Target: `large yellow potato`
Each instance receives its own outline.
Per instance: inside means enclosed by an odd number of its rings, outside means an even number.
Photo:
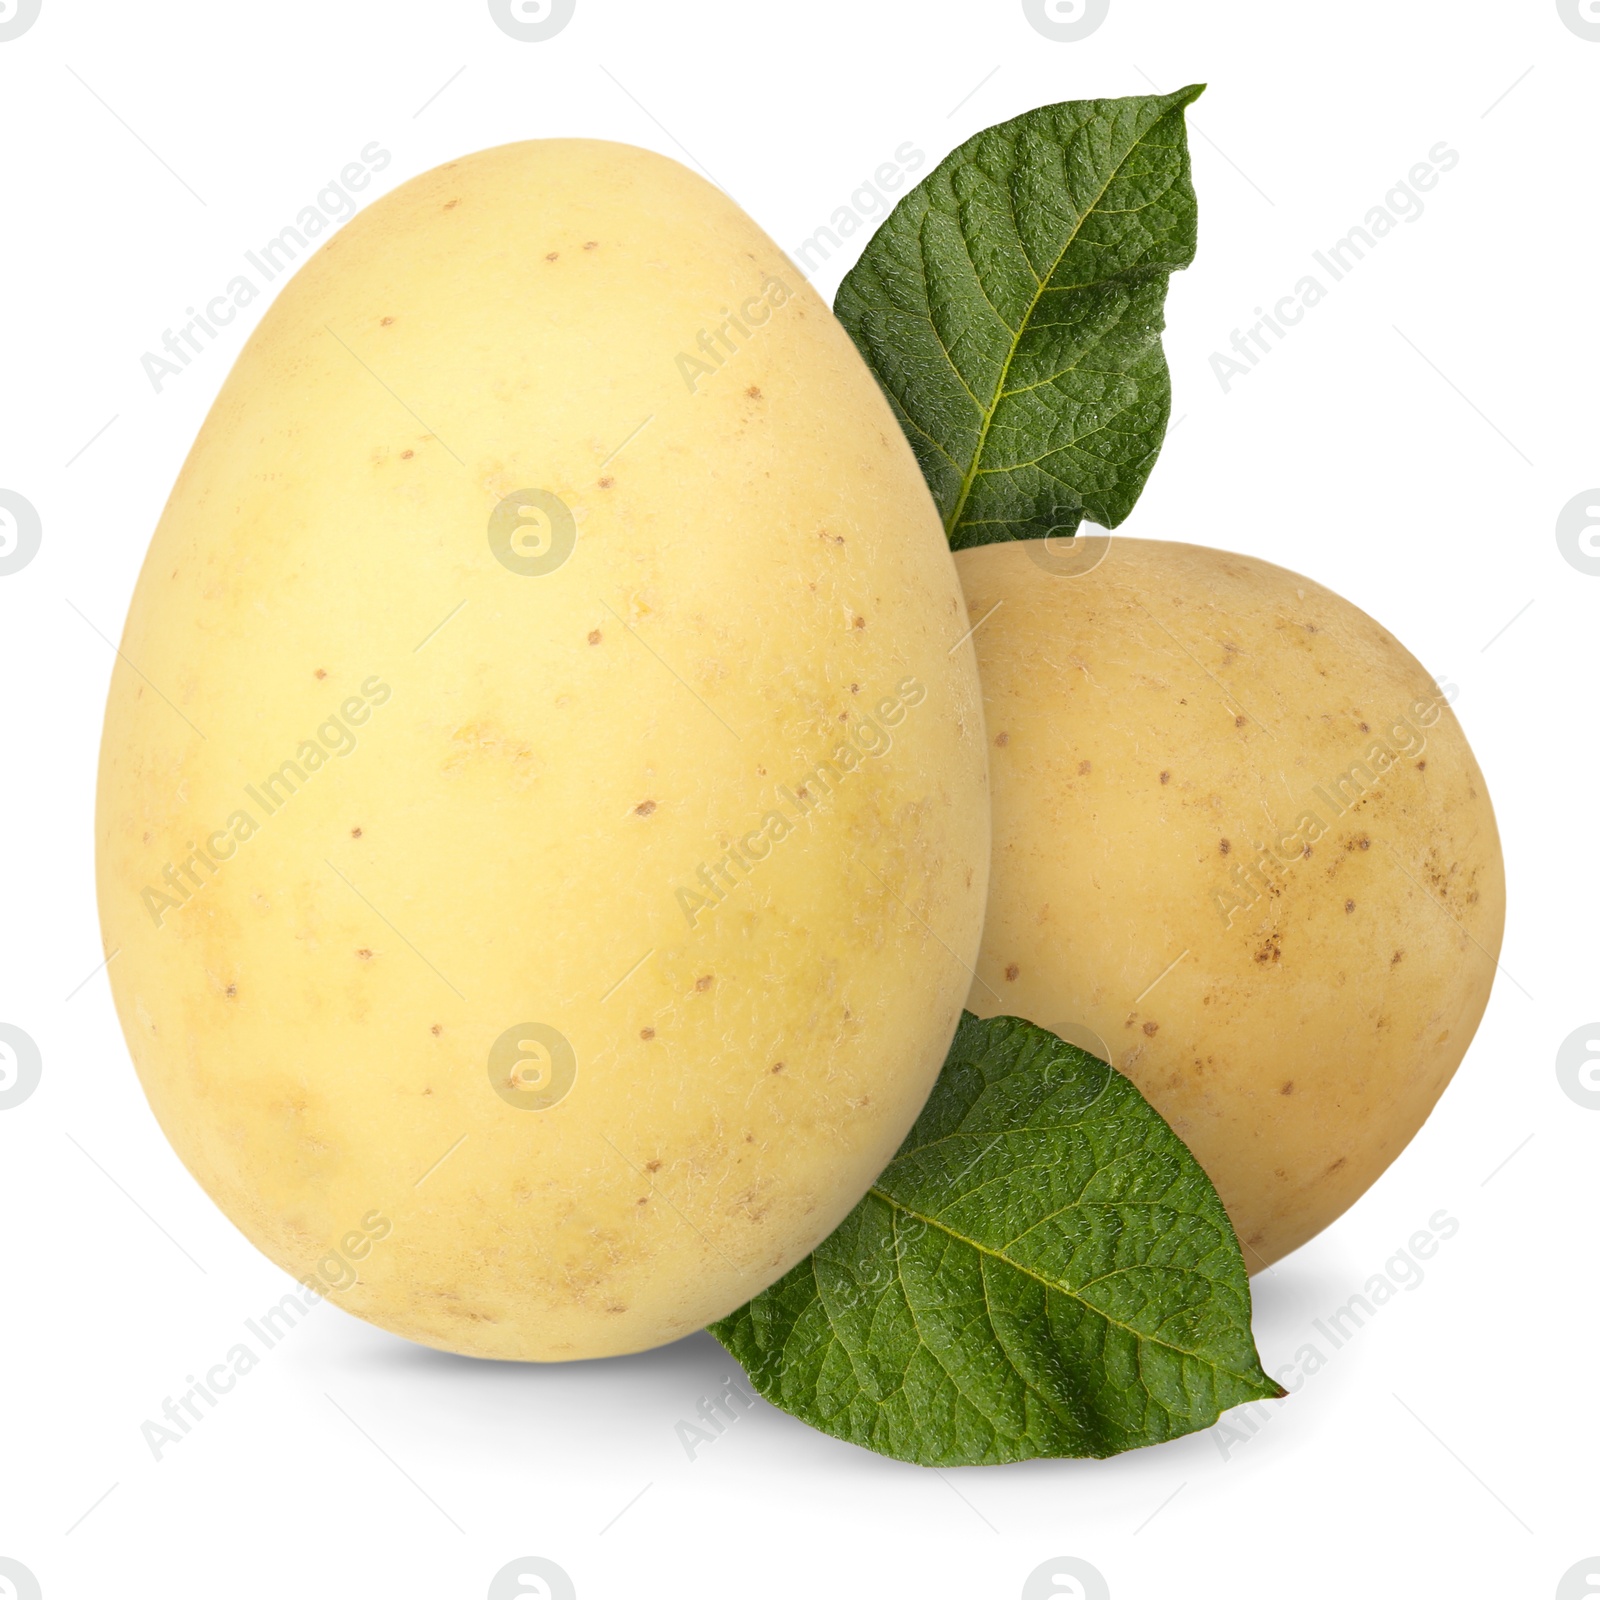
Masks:
[[[357,1314],[423,1343],[484,1356],[545,1360],[637,1351],[730,1312],[827,1236],[894,1152],[936,1077],[970,979],[986,891],[988,815],[981,705],[958,579],[911,451],[852,343],[770,240],[723,195],[672,161],[618,144],[554,140],[496,148],[427,173],[370,207],[305,263],[248,343],[181,472],[135,594],[107,711],[98,807],[99,895],[118,1011],[152,1108],[178,1153],[219,1205],[266,1255]]]
[[[1486,1005],[1505,919],[1503,867],[1487,786],[1445,697],[1415,659],[1374,620],[1323,587],[1263,561],[1183,544],[1115,538],[1100,565],[1073,577],[1061,546],[989,545],[957,555],[976,634],[991,748],[995,845],[988,916],[970,1007],[981,1014],[1018,1013],[1088,1045],[1130,1075],[1206,1167],[1256,1271],[1310,1238],[1358,1198],[1414,1135],[1460,1062]]]

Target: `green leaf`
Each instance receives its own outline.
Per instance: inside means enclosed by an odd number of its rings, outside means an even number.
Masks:
[[[933,1094],[896,1157],[852,1214],[813,1254],[752,1301],[711,1328],[767,1400],[829,1434],[900,1459],[931,1466],[1005,1462],[1044,1456],[1104,1456],[1199,1430],[1232,1405],[1285,1393],[1262,1370],[1250,1330],[1250,1294],[1239,1246],[1215,1190],[1188,1150],[1127,1079],[1100,1060],[1021,1019],[964,1015]]]
[[[1205,87],[1197,84],[1170,95],[1070,102],[1043,107],[980,133],[955,151],[898,203],[840,286],[834,308],[888,396],[916,453],[954,549],[998,541],[1071,535],[1085,518],[1110,529],[1123,521],[1141,493],[1165,433],[1170,411],[1170,379],[1159,341],[1168,276],[1194,259],[1197,211],[1182,112]]]

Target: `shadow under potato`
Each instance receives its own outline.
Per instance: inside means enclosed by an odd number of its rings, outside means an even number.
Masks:
[[[640,1378],[709,1382],[719,1382],[725,1372],[739,1368],[709,1333],[703,1330],[663,1346],[634,1354],[559,1362],[526,1362],[486,1359],[438,1350],[371,1329],[375,1336],[362,1358],[371,1366],[415,1373],[500,1382],[518,1381],[530,1384],[553,1378],[564,1384],[591,1380],[609,1387]]]

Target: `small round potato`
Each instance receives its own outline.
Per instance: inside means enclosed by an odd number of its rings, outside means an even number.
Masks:
[[[976,636],[990,742],[995,847],[983,948],[968,1005],[979,1014],[1018,1013],[1097,1050],[1133,1079],[1194,1152],[1216,1184],[1255,1272],[1310,1239],[1360,1197],[1416,1133],[1461,1060],[1486,1006],[1504,924],[1501,848],[1485,782],[1441,688],[1381,625],[1325,588],[1264,561],[1184,544],[1115,538],[1100,564],[1073,577],[1039,544],[995,544],[957,555]]]

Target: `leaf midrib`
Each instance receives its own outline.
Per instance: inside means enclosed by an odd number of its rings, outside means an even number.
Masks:
[[[991,402],[984,415],[977,444],[959,490],[956,504],[945,526],[947,538],[957,529],[961,513],[976,479],[988,436],[1000,399],[1004,397],[1006,380],[1023,336],[1056,271],[1089,218],[1093,215],[1125,163],[1166,115],[1164,110],[1127,148],[1113,166],[1102,188],[1078,219],[1050,268],[1042,277],[1036,274],[1036,289],[1013,337],[996,384]],[[974,261],[974,273],[986,301],[992,306]]]
[[[973,1250],[980,1255],[997,1261],[1046,1289],[1070,1299],[1109,1325],[1127,1333],[1135,1339],[1170,1351],[1182,1357],[1200,1362],[1216,1373],[1226,1374],[1255,1387],[1255,1382],[1251,1375],[1223,1365],[1192,1349],[1187,1349],[1127,1324],[1090,1302],[1074,1290],[1052,1281],[998,1251],[960,1233],[939,1220],[915,1210],[873,1185],[868,1192],[881,1200],[893,1210],[923,1223]]]

